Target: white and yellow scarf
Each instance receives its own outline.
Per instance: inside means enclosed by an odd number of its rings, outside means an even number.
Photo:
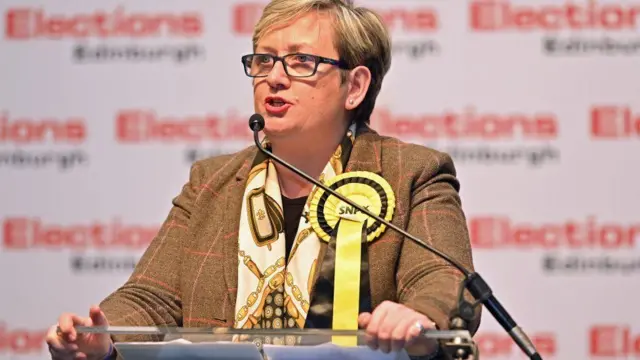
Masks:
[[[241,329],[267,328],[271,329],[304,328],[310,306],[313,280],[318,271],[317,266],[320,254],[321,240],[313,229],[308,218],[310,201],[313,196],[308,197],[288,261],[285,257],[286,246],[282,200],[276,168],[272,160],[260,153],[249,173],[244,195],[239,232],[239,258],[237,300],[235,310],[234,328]],[[356,130],[355,123],[349,129],[343,141],[338,147],[324,169],[319,180],[325,183],[333,177],[342,174],[355,139]],[[264,144],[268,149],[268,141]]]

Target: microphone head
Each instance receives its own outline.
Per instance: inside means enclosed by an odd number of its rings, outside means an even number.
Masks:
[[[257,132],[255,131],[260,131],[264,128],[265,124],[265,121],[262,115],[255,113],[250,117],[249,121],[249,125],[252,130],[252,131]]]

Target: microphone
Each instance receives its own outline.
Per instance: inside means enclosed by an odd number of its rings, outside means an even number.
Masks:
[[[474,314],[474,308],[480,304],[484,305],[497,321],[526,355],[530,360],[542,360],[534,345],[522,329],[517,324],[493,294],[492,290],[483,278],[476,272],[471,272],[462,265],[444,253],[382,218],[330,188],[277,156],[263,147],[259,140],[259,132],[264,129],[265,121],[263,116],[257,113],[249,117],[249,125],[254,134],[254,141],[259,150],[272,159],[308,181],[376,220],[413,241],[417,244],[440,257],[459,270],[465,276],[459,292],[458,307],[451,321],[452,327],[463,328],[466,322],[470,321]],[[463,294],[465,287],[476,300],[473,304],[466,301]],[[462,354],[456,355],[467,359],[468,353]]]

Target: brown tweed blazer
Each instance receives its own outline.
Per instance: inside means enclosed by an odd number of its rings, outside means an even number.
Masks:
[[[100,304],[111,325],[145,326],[232,327],[236,300],[238,251],[237,236],[245,181],[258,148],[251,146],[239,152],[198,161],[192,166],[189,181],[173,201],[173,206],[158,234],[146,251],[128,281]],[[346,171],[372,171],[384,177],[393,188],[397,200],[393,223],[451,256],[469,269],[473,269],[469,236],[458,193],[459,187],[452,159],[446,154],[421,146],[382,136],[364,126],[356,140]],[[448,328],[449,313],[455,308],[457,293],[462,276],[456,269],[410,240],[405,240],[390,228],[369,247],[372,302],[374,307],[386,300],[402,303],[428,316],[442,329]],[[155,340],[151,338],[129,336],[114,336],[115,341]],[[474,334],[480,321],[480,308],[475,320],[468,328]]]

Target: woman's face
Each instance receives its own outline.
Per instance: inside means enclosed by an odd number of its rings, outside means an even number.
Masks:
[[[344,128],[346,117],[345,107],[347,91],[346,86],[341,86],[340,71],[337,66],[321,63],[314,76],[302,78],[291,77],[286,74],[282,62],[276,62],[267,77],[254,78],[254,110],[265,118],[265,133],[272,141],[280,138],[287,139],[320,139]],[[322,13],[314,12],[299,18],[286,26],[272,29],[259,40],[255,52],[282,56],[294,53],[301,53],[321,56],[337,60],[338,54],[334,46],[334,33],[331,19]],[[299,57],[299,61],[305,61],[306,57]]]

